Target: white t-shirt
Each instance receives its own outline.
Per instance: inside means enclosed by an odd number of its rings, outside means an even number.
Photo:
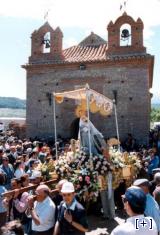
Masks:
[[[37,200],[34,204],[34,208],[36,213],[39,218],[40,222],[40,225],[36,225],[33,219],[32,222],[32,230],[35,231],[46,231],[53,227],[55,223],[55,205],[51,199],[49,198],[51,197],[47,197],[43,202],[37,202]]]
[[[18,179],[25,174],[25,171],[22,169],[17,169],[14,174],[17,179],[18,177]]]
[[[119,225],[112,231],[111,235],[157,235],[158,233],[155,221],[150,217],[144,217],[144,215],[136,215],[138,216],[134,216],[127,219],[126,223]]]

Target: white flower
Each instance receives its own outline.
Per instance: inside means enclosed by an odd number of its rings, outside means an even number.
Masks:
[[[81,172],[82,175],[87,175],[87,170],[86,169],[82,169]]]

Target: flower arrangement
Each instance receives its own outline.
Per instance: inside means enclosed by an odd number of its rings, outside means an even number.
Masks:
[[[110,160],[114,168],[118,168],[117,169],[125,167],[125,162],[123,156],[122,158],[122,153],[113,149],[114,148],[110,148],[109,152],[110,158]]]
[[[100,155],[101,156],[94,156],[91,158],[85,154],[86,153],[80,151],[79,153],[78,151],[74,154],[68,154],[68,153],[59,157],[59,158],[55,163],[55,170],[57,174],[59,177],[59,179],[66,178],[74,183],[76,192],[80,200],[87,201],[96,201],[99,192],[98,177],[99,174],[104,174],[110,169],[110,165],[104,157]]]
[[[43,178],[46,180],[50,180],[48,179],[52,178],[50,174],[52,171],[53,173],[55,169],[54,162],[52,159],[49,159],[49,160],[45,162],[42,164],[41,163],[40,170],[41,171]]]
[[[73,161],[65,155],[64,156],[60,156],[58,160],[55,163],[55,171],[57,174],[60,180],[61,179],[70,177],[73,174],[74,170],[74,166],[73,168],[74,163],[72,166]]]
[[[114,186],[116,187],[121,179],[126,179],[127,185],[130,186],[134,178],[136,178],[136,177],[138,173],[141,168],[141,163],[138,157],[137,158],[137,153],[132,153],[124,152],[124,153],[117,151],[112,148],[111,148],[109,152],[110,156],[110,160],[112,164],[113,168],[113,178]]]
[[[119,184],[120,180],[124,179],[124,178],[130,182],[131,178],[128,172],[130,170],[132,175],[136,175],[141,167],[140,161],[135,153],[122,153],[111,148],[110,147],[109,154],[109,158],[107,159],[101,155],[89,157],[84,152],[76,150],[77,151],[71,151],[66,153],[62,152],[57,161],[50,160],[47,164],[43,164],[41,168],[42,172],[56,172],[53,174],[57,174],[59,180],[65,178],[72,182],[75,186],[76,193],[80,200],[87,202],[92,201],[96,201],[99,193],[98,176],[101,175],[106,175],[108,171],[112,171],[113,179],[113,188],[116,188]]]
[[[73,175],[71,180],[75,186],[75,190],[81,202],[82,201],[86,202],[92,201],[96,201],[98,196],[99,191],[98,178],[97,172],[89,170],[84,169],[80,169],[82,170],[75,172],[75,174]]]

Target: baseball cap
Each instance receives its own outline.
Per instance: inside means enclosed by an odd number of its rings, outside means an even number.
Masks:
[[[127,200],[130,205],[131,206],[135,208],[145,210],[146,202],[146,196],[142,189],[136,186],[133,186],[129,187],[126,191],[124,196],[126,200]]]
[[[139,186],[137,187],[144,186],[149,187],[150,185],[150,183],[148,179],[138,179],[134,181],[133,186]]]
[[[156,168],[152,170],[152,173],[155,174],[159,172],[160,172],[160,168]]]
[[[74,185],[70,182],[65,182],[62,186],[61,192],[64,193],[71,193],[75,192]]]
[[[9,160],[8,156],[4,155],[2,158],[2,161],[6,161],[5,160],[9,161]]]

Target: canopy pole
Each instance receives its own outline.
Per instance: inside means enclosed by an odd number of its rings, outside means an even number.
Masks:
[[[88,92],[89,90],[89,86],[90,85],[86,84],[86,96],[87,110],[88,124],[88,133],[89,147],[89,151],[90,159],[92,155],[91,150],[91,139],[90,126],[90,122],[89,124],[90,120],[89,107],[89,96]]]
[[[56,119],[56,104],[55,93],[53,97],[53,102],[54,116],[54,131],[55,141],[56,155],[56,159],[58,159],[58,155],[57,144],[57,132]]]
[[[113,100],[113,103],[115,115],[116,128],[117,138],[119,143],[118,145],[118,149],[120,152],[120,146],[119,133],[118,121],[117,114],[117,110],[115,100]]]

